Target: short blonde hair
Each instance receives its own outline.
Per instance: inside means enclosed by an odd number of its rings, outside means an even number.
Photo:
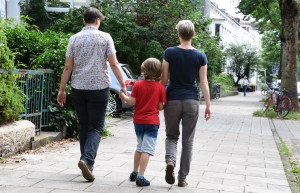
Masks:
[[[190,20],[181,20],[181,22],[180,20],[176,26],[176,29],[178,33],[179,33],[181,38],[184,40],[188,40],[192,39],[193,35],[194,37],[195,32],[195,28],[193,22]]]
[[[148,58],[142,63],[141,68],[141,72],[143,75],[145,80],[151,80],[160,81],[162,69],[162,65],[160,61],[158,59],[154,58]]]

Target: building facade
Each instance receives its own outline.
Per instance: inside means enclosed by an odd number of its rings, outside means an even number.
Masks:
[[[209,0],[204,0],[206,6],[209,5],[209,9],[205,8],[204,16],[211,18],[212,22],[209,26],[209,30],[211,35],[220,37],[221,44],[223,45],[224,49],[228,48],[230,44],[245,44],[250,46],[254,48],[259,51],[261,50],[261,42],[259,33],[255,26],[255,22],[250,22],[242,21],[241,19],[230,16],[224,9],[220,9],[217,5]],[[226,59],[226,63],[223,67],[223,71],[229,74],[235,75],[231,72],[230,67],[232,63],[230,59]],[[250,75],[249,79],[251,83],[256,83],[258,79],[257,71],[256,70]]]

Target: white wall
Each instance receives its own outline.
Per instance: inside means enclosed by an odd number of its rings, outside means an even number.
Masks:
[[[0,17],[6,17],[6,0],[0,0]]]
[[[7,17],[12,17],[18,22],[20,22],[20,11],[19,0],[8,0],[7,3]]]

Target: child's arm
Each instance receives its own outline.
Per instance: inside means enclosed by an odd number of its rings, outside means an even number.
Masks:
[[[158,108],[160,111],[164,109],[164,103],[160,102],[158,105]]]
[[[125,101],[130,105],[134,105],[136,102],[136,98],[130,97],[132,96],[127,96],[122,90],[120,93],[120,98]]]

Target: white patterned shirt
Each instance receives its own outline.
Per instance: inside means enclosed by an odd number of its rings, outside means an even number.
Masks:
[[[96,27],[90,26],[86,26],[81,31],[74,35],[70,37],[69,42],[66,53],[66,56],[74,59],[74,65],[71,78],[71,86],[76,89],[87,90],[97,90],[106,88],[110,86],[111,82],[106,62],[107,62],[107,57],[108,55],[116,53],[114,43],[110,34],[100,31]]]

